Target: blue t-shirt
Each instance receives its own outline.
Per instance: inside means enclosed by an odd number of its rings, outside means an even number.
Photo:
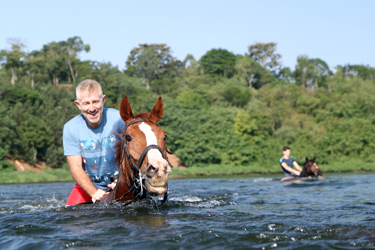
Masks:
[[[102,122],[98,127],[94,129],[88,126],[83,115],[81,114],[72,119],[64,125],[63,136],[64,156],[77,155],[82,155],[82,165],[87,174],[97,188],[105,189],[110,182],[110,176],[118,174],[118,167],[114,160],[115,154],[115,150],[113,147],[119,139],[119,137],[113,133],[122,134],[125,126],[125,122],[121,118],[118,110],[106,108],[104,108]]]
[[[280,166],[281,166],[284,173],[284,174],[293,175],[295,175],[285,169],[284,168],[281,164],[284,162],[290,167],[293,168],[293,163],[295,160],[294,158],[290,157],[288,158],[290,159],[284,159],[286,158],[282,157],[279,162],[280,162]]]

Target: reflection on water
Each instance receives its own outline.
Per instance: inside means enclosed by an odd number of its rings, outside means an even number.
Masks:
[[[171,191],[168,202],[157,210],[149,201],[134,203],[126,207],[119,203],[111,204],[102,203],[64,208],[66,200],[73,183],[59,183],[16,185],[0,185],[0,249],[174,249],[178,248],[185,249],[308,249],[349,249],[353,247],[370,248],[375,246],[375,202],[374,173],[346,175],[328,175],[321,181],[314,182],[308,181],[285,183],[266,177],[171,180],[169,185]]]

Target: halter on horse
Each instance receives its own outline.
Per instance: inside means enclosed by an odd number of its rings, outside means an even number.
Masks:
[[[315,161],[315,156],[314,158],[310,160],[306,157],[306,161],[304,165],[304,167],[299,176],[300,177],[307,177],[311,176],[313,177],[317,177],[317,178],[322,176],[323,174],[323,173],[319,168]]]
[[[152,111],[148,113],[143,112],[134,116],[127,98],[128,97],[124,97],[121,103],[120,110],[120,114],[126,125],[123,136],[121,134],[122,140],[117,143],[115,160],[119,168],[119,173],[116,187],[101,200],[105,202],[120,201],[127,201],[125,205],[129,204],[134,201],[150,196],[164,195],[163,203],[167,200],[168,192],[168,177],[171,173],[170,164],[167,157],[167,149],[165,143],[167,136],[164,130],[163,130],[156,124],[163,117],[163,103],[160,96]]]

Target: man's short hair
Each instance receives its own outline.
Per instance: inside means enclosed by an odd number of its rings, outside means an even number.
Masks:
[[[76,88],[76,98],[79,102],[80,98],[80,93],[84,91],[88,91],[90,93],[95,92],[93,91],[99,90],[99,96],[103,98],[103,94],[101,86],[97,81],[90,79],[86,79],[82,81],[81,81]]]
[[[287,146],[284,146],[283,149],[283,151],[289,150],[291,149]]]

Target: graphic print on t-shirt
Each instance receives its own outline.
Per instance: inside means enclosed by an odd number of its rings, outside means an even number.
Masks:
[[[90,140],[80,141],[79,146],[80,146],[83,163],[83,167],[89,177],[97,187],[106,187],[110,182],[110,176],[118,174],[118,170],[114,161],[115,154],[115,150],[113,148],[117,140],[115,134],[100,140]]]

